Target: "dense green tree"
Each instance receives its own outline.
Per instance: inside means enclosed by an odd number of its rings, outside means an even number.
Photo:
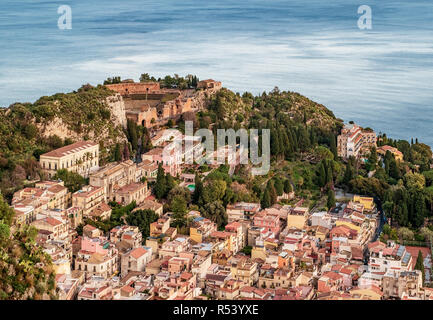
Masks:
[[[217,224],[218,228],[222,228],[227,222],[227,215],[224,207],[221,201],[212,201],[214,202],[207,203],[203,208],[203,214],[204,216]]]
[[[261,208],[264,209],[270,207],[272,205],[271,202],[271,198],[270,193],[268,189],[269,188],[265,188],[265,189],[262,195],[261,202]]]
[[[354,175],[354,171],[351,163],[349,161],[346,166],[345,172],[344,175],[343,181],[347,186],[352,179],[353,179]]]
[[[284,191],[284,186],[283,182],[280,178],[276,177],[272,180],[274,180],[274,185],[276,192],[278,196],[282,196]]]
[[[154,190],[155,195],[157,199],[162,199],[166,193],[166,179],[164,170],[161,163],[160,163],[158,167],[157,176],[155,185]]]
[[[336,139],[334,134],[331,134],[329,140],[330,138],[330,150],[334,156],[335,161],[336,160],[338,159],[338,155],[336,143]]]
[[[284,182],[284,191],[285,193],[289,193],[292,192],[292,187],[291,183],[289,179],[286,179]]]
[[[326,170],[323,161],[321,161],[318,165],[318,174],[317,172],[318,178],[318,183],[319,187],[323,188],[326,184]]]
[[[184,198],[187,204],[188,203],[191,201],[191,194],[188,188],[186,187],[176,186],[168,192],[167,199],[168,203],[170,203],[170,205],[176,196],[180,196]]]
[[[63,181],[64,182],[64,186],[69,189],[67,190],[70,192],[75,192],[79,190],[85,185],[86,185],[86,179],[77,173],[69,171],[66,169],[62,169],[57,171],[55,175],[53,176],[53,180],[57,180],[59,179]]]
[[[120,149],[120,144],[118,143],[116,143],[114,151],[114,161],[118,162],[122,160],[122,155]]]
[[[328,209],[330,209],[334,207],[336,202],[335,198],[335,194],[333,190],[331,189],[328,190],[327,199],[327,205]]]
[[[1,194],[0,195],[0,222],[5,224],[7,225],[11,225],[13,216],[14,216],[14,210],[8,206],[8,205]]]
[[[181,227],[186,225],[186,224],[187,203],[184,197],[180,195],[176,195],[173,199],[171,203],[170,210],[173,212],[172,217],[173,221],[172,225],[176,227]]]
[[[159,217],[153,210],[137,210],[132,213],[129,213],[126,218],[126,222],[130,225],[133,226],[137,226],[142,234],[143,241],[149,237],[150,233],[150,224],[156,221]]]
[[[424,284],[425,278],[424,260],[422,253],[420,249],[418,252],[417,260],[414,269],[416,270],[420,270],[422,272],[422,276],[423,282]]]
[[[376,166],[378,160],[376,147],[373,146],[370,150],[370,152],[367,160],[366,167],[368,171],[372,171],[375,170]]]
[[[193,203],[198,204],[203,195],[203,183],[200,176],[198,172],[196,172],[195,177],[195,187],[193,195]]]
[[[127,121],[127,129],[128,139],[130,142],[134,151],[138,150],[138,141],[137,130],[137,126],[135,122],[129,119]]]

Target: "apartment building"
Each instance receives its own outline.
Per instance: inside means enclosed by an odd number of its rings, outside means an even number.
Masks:
[[[421,295],[423,284],[422,274],[420,270],[407,271],[397,272],[399,271],[388,270],[388,272],[383,276],[382,280],[382,284],[383,294],[384,298],[401,298],[405,295],[407,299],[412,298],[417,298]]]
[[[411,254],[407,251],[405,246],[399,245],[392,241],[388,241],[388,245],[378,241],[372,243],[368,244],[368,248],[370,253],[370,257],[368,266],[371,271],[383,273],[387,272],[388,270],[397,271],[408,271],[412,270],[412,258]]]
[[[136,164],[130,160],[118,163],[111,163],[106,165],[90,175],[89,184],[96,187],[103,187],[107,199],[112,199],[114,194],[115,190],[124,186],[131,183],[139,181],[136,179],[137,173],[137,169]]]
[[[142,161],[149,161],[153,164],[158,166],[161,164],[166,174],[170,174],[174,177],[178,176],[181,172],[181,168],[180,166],[182,159],[182,152],[177,152],[176,148],[167,147],[166,151],[164,152],[165,148],[158,147],[152,149],[146,153],[142,155]]]
[[[125,241],[131,245],[131,247],[135,248],[140,246],[142,242],[142,234],[138,227],[134,226],[124,225],[120,226],[117,226],[111,229],[110,232],[110,241],[113,243],[117,243],[121,241]]]
[[[51,233],[52,237],[52,239],[57,240],[62,240],[68,237],[68,225],[67,221],[63,220],[64,219],[50,217],[46,217],[41,219],[36,220],[30,224],[32,225],[39,230],[43,230]]]
[[[87,185],[80,190],[72,194],[72,206],[78,208],[82,209],[83,216],[89,216],[92,211],[96,209],[98,205],[99,205],[106,200],[105,192],[103,187],[98,187]]]
[[[118,251],[114,244],[110,243],[107,238],[101,237],[96,238],[80,237],[80,249],[77,253],[77,257],[75,259],[75,270],[84,271],[87,279],[94,275],[106,279],[115,274],[118,270]]]
[[[260,204],[258,203],[253,203],[239,202],[232,205],[231,204],[227,205],[227,210],[226,210],[228,218],[229,223],[234,221],[245,220],[252,220],[252,218],[256,213],[260,211]]]
[[[215,223],[214,223],[210,220],[202,217],[198,217],[193,219],[193,221],[190,227],[190,239],[195,242],[197,243],[201,243],[205,238],[209,237],[212,232],[217,231],[217,227]]]
[[[150,195],[150,191],[147,186],[147,182],[142,183],[132,183],[124,186],[114,191],[113,200],[120,204],[125,205],[129,204],[134,201],[139,205]]]
[[[140,246],[129,251],[126,255],[122,255],[121,260],[121,276],[123,277],[127,274],[132,271],[144,271],[147,263],[151,262],[152,256],[152,249],[148,247],[144,247]]]

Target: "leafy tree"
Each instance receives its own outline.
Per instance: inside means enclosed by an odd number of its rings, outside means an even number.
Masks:
[[[141,74],[139,81],[142,82],[155,82],[158,80],[153,76],[151,76],[147,73],[143,73],[145,74]]]
[[[126,222],[130,225],[133,226],[137,226],[142,234],[143,240],[144,241],[150,234],[150,224],[156,221],[159,217],[153,210],[138,210],[133,213],[128,213],[126,218]]]
[[[191,200],[191,194],[188,188],[179,186],[176,186],[168,192],[167,199],[168,203],[170,203],[170,205],[176,196],[179,196],[185,199],[186,203],[189,203]]]
[[[405,227],[400,227],[397,232],[399,237],[404,240],[413,240],[414,236],[414,233],[409,229]]]
[[[168,173],[167,173],[165,177],[165,181],[166,185],[165,195],[167,195],[176,185],[176,183],[173,177]]]
[[[172,217],[173,219],[173,226],[177,227],[181,227],[185,225],[186,223],[187,204],[185,199],[184,197],[180,195],[176,195],[172,200],[170,208],[173,213]]]
[[[404,181],[408,189],[418,190],[419,191],[423,189],[425,185],[425,176],[418,173],[409,172],[404,175]]]
[[[53,176],[53,180],[57,180],[59,179],[63,181],[66,188],[68,188],[69,192],[75,192],[79,190],[85,185],[86,185],[86,179],[77,173],[69,171],[66,169],[62,169],[57,171],[55,175]]]
[[[204,217],[205,217],[216,223],[219,228],[222,228],[227,222],[227,217],[225,209],[221,201],[212,201],[214,202],[207,203],[203,208],[203,213]]]
[[[351,162],[348,162],[345,171],[343,181],[347,186],[351,180],[352,180],[354,176],[354,171]]]
[[[338,158],[338,154],[337,150],[336,141],[335,135],[331,134],[329,140],[330,138],[330,151],[331,151],[333,155],[335,160],[339,159]]]
[[[323,161],[322,160],[319,164],[318,173],[318,185],[323,188],[326,184],[326,171],[325,167],[323,163]]]
[[[376,147],[373,146],[370,151],[369,158],[368,156],[367,165],[366,163],[367,170],[371,171],[375,170],[378,159],[377,154]]]
[[[284,192],[288,194],[288,193],[292,192],[292,187],[291,183],[289,179],[286,179],[284,182]]]
[[[10,226],[12,222],[12,219],[14,215],[14,210],[8,206],[8,205],[1,194],[0,195],[0,222],[5,223],[5,224]]]

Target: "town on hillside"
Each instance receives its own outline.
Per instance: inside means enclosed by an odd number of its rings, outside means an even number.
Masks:
[[[232,166],[221,164],[184,164],[178,160],[187,157],[185,149],[178,153],[173,151],[164,157],[164,150],[174,138],[164,133],[165,128],[175,127],[188,115],[204,112],[204,100],[223,91],[221,82],[212,80],[198,81],[196,88],[161,87],[159,82],[140,82],[126,81],[105,85],[123,99],[125,118],[145,133],[136,150],[118,145],[112,160],[101,162],[101,142],[84,139],[41,154],[38,161],[44,178],[13,193],[10,205],[14,212],[11,233],[27,225],[37,229],[36,244],[50,257],[55,274],[55,294],[58,299],[69,300],[382,300],[390,299],[415,300],[433,300],[431,284],[432,251],[430,246],[422,246],[392,235],[393,218],[386,216],[388,204],[360,188],[347,190],[337,186],[338,171],[353,183],[361,179],[351,172],[372,164],[366,175],[373,176],[403,163],[405,155],[384,136],[352,123],[344,125],[331,143],[331,151],[323,147],[310,159],[309,168],[317,168],[317,201],[313,202],[308,187],[308,172],[300,170],[301,160],[289,162],[290,169],[278,168],[287,150],[277,151],[270,145],[275,159],[270,175],[259,178],[258,191],[254,194],[246,181],[239,178],[245,167],[237,162]],[[194,140],[194,153],[203,153],[201,141]],[[306,135],[316,146],[318,131]],[[283,177],[278,169],[293,172]],[[346,166],[346,172],[337,170],[337,166]],[[334,163],[332,151],[340,160]],[[308,154],[300,149],[301,158]],[[286,132],[281,132],[282,139],[287,138]],[[302,127],[295,133],[302,136]],[[304,123],[310,123],[304,113]],[[271,144],[276,136],[271,132]]]

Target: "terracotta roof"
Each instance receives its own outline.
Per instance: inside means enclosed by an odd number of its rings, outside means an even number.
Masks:
[[[141,257],[142,256],[147,253],[147,250],[141,247],[139,248],[137,248],[131,251],[130,255],[135,259],[137,259]]]
[[[51,217],[47,217],[45,220],[47,223],[53,226],[56,226],[62,224],[62,222],[58,220]]]
[[[73,144],[60,148],[51,151],[47,153],[41,155],[41,157],[61,157],[77,152],[96,145],[98,144],[90,141],[80,141]]]

